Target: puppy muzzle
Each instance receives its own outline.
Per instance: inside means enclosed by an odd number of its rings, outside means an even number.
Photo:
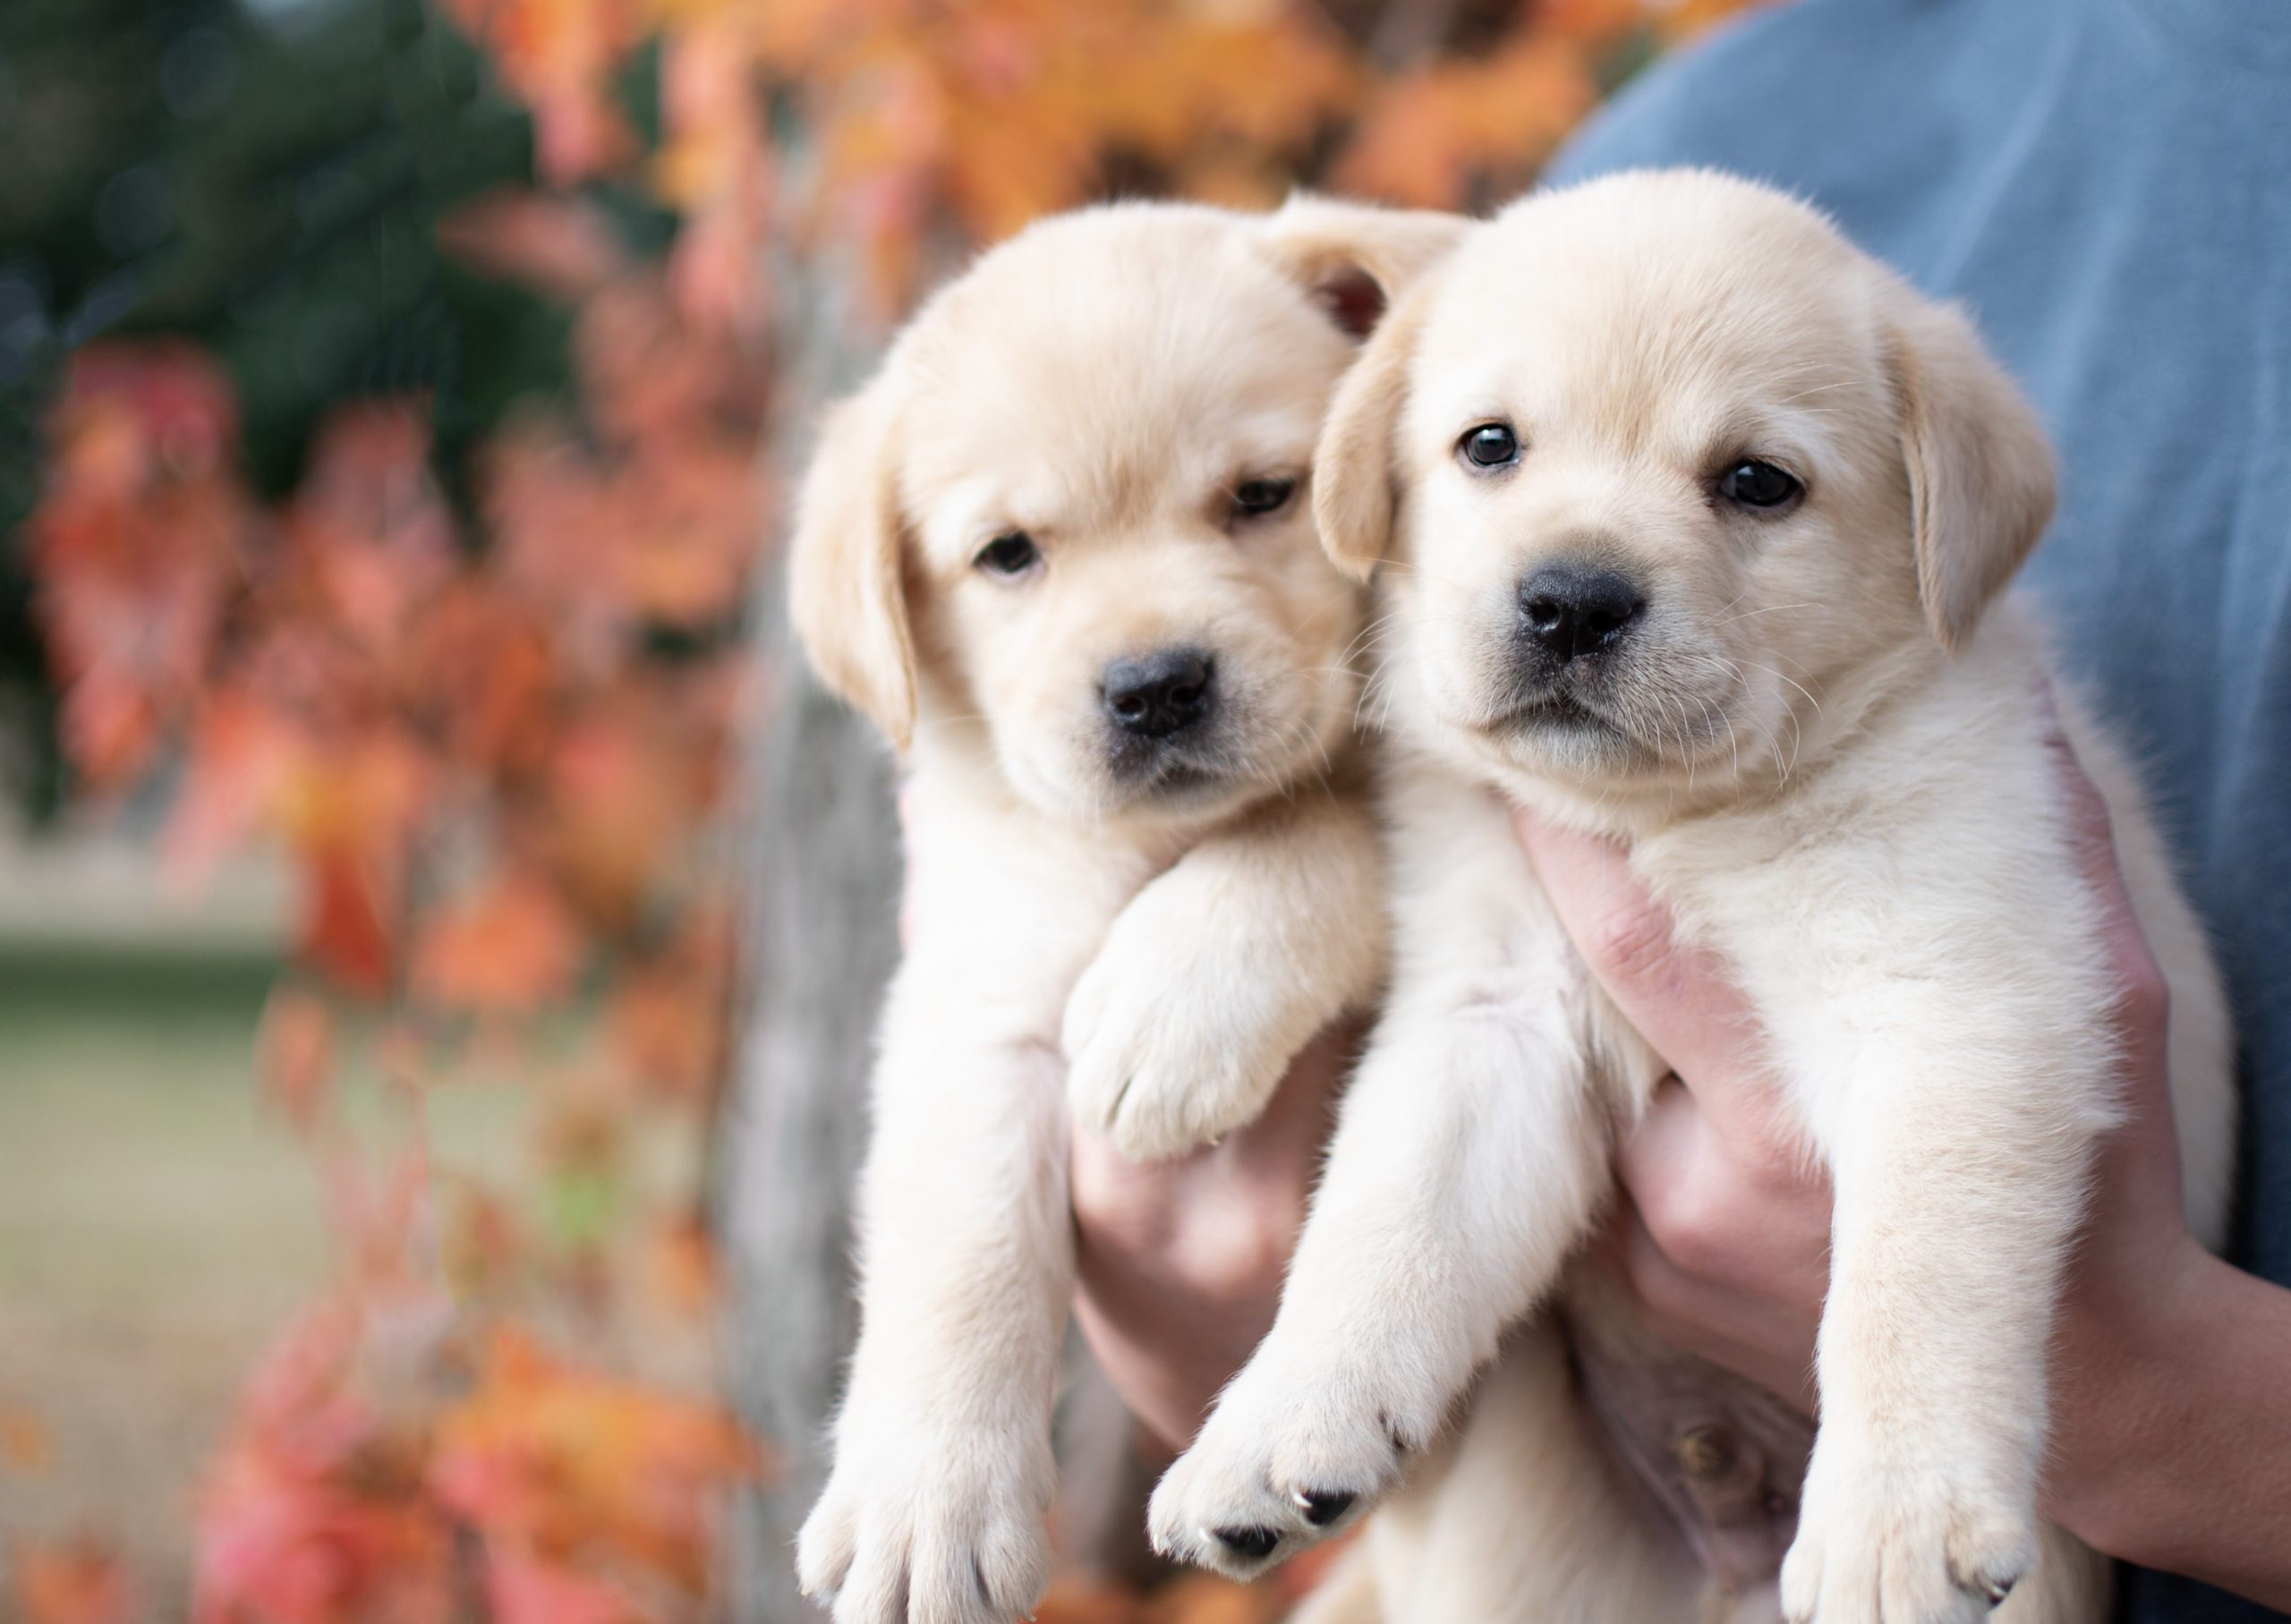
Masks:
[[[1111,659],[1102,671],[1099,686],[1106,765],[1114,780],[1133,794],[1178,795],[1212,786],[1229,777],[1234,764],[1228,760],[1229,706],[1220,687],[1216,658],[1211,650],[1188,642]]]

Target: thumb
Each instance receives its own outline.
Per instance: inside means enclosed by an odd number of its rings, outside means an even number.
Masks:
[[[1623,851],[1612,843],[1556,827],[1525,812],[1514,811],[1516,831],[1571,939],[1620,1013],[1707,1108],[1742,1093],[1765,1077],[1762,1041],[1755,1013],[1718,960],[1703,949],[1681,946],[1675,940],[1671,915],[1631,873]]]

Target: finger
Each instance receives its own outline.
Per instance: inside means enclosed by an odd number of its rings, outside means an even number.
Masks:
[[[1674,1075],[1659,1083],[1638,1124],[1619,1147],[1614,1161],[1618,1179],[1635,1207],[1645,1210],[1678,1187],[1700,1164],[1707,1122],[1691,1094]]]
[[[2075,753],[2049,683],[2040,692],[2049,726],[2046,739],[2064,798],[2069,837],[2084,881],[2099,911],[2099,923],[2115,986],[2111,1016],[2120,1045],[2127,1123],[2102,1146],[2098,1182],[2102,1201],[2136,1190],[2150,1195],[2176,1218],[2180,1208],[2178,1152],[2171,1110],[2168,1056],[2169,988],[2133,910],[2107,800]]]
[[[1102,1366],[1134,1416],[1172,1450],[1189,1439],[1212,1399],[1269,1328],[1344,1081],[1362,1038],[1359,1025],[1347,1022],[1321,1033],[1297,1059],[1264,1116],[1216,1145],[1169,1162],[1137,1163],[1120,1157],[1103,1139],[1077,1128],[1070,1159],[1078,1264],[1077,1322]]]
[[[1156,1263],[1212,1292],[1226,1279],[1239,1279],[1248,1289],[1263,1273],[1264,1259],[1240,1255],[1239,1238],[1263,1236],[1281,1246],[1271,1264],[1275,1283],[1333,1126],[1334,1109],[1364,1033],[1361,1023],[1345,1020],[1319,1033],[1296,1058],[1262,1116],[1218,1142],[1176,1159],[1141,1162],[1121,1156],[1107,1138],[1077,1124],[1071,1129],[1070,1198],[1086,1238],[1120,1254],[1153,1253]]]
[[[1725,1112],[1753,1112],[1763,1133],[1767,1115],[1767,1072],[1755,1013],[1711,954],[1674,942],[1670,914],[1635,880],[1620,849],[1607,842],[1563,829],[1520,811],[1514,812],[1519,835],[1564,926],[1587,963],[1622,1016],[1704,1104]]]
[[[2107,907],[2137,932],[2114,840],[2113,819],[2106,799],[2075,752],[2049,682],[2040,682],[2040,693],[2047,721],[2043,744],[2052,758],[2058,782],[2065,798],[2070,839],[2086,882]]]
[[[2040,689],[2048,724],[2045,739],[2065,803],[2069,837],[2083,879],[2102,910],[2104,928],[2120,985],[2126,991],[2148,994],[2160,1003],[2165,995],[2162,975],[2142,932],[2128,892],[2115,838],[2112,814],[2103,794],[2075,753],[2048,682]],[[2159,1008],[2152,1025],[2161,1025]]]
[[[1269,1170],[1283,1186],[1308,1186],[1333,1131],[1342,1090],[1367,1036],[1366,1018],[1348,1017],[1323,1031],[1293,1059],[1282,1084],[1258,1119],[1227,1137],[1231,1160],[1247,1178],[1258,1169]]]
[[[1641,1323],[1672,1346],[1755,1383],[1810,1416],[1818,1401],[1813,1356],[1820,1308],[1756,1300],[1681,1270],[1662,1248],[1631,1203],[1620,1203],[1601,1243],[1609,1269],[1624,1282],[1637,1303]]]
[[[1793,1317],[1816,1317],[1826,1290],[1830,1229],[1830,1191],[1827,1174],[1793,1161],[1763,1161],[1743,1156],[1715,1132],[1710,1116],[1674,1077],[1658,1086],[1637,1128],[1621,1147],[1616,1161],[1618,1178],[1642,1227],[1674,1267],[1752,1308],[1778,1303]]]

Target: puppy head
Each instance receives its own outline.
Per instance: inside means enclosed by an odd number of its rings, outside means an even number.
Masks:
[[[1485,769],[1594,790],[1717,788],[1784,776],[1825,690],[1963,641],[2043,530],[2054,497],[2051,455],[2034,416],[1960,314],[1923,299],[1803,206],[1764,188],[1699,171],[1635,173],[1525,200],[1469,237],[1384,326],[1338,395],[1319,451],[1318,517],[1333,557],[1357,576],[1389,562],[1398,642],[1384,679],[1413,723]]]
[[[1359,595],[1317,545],[1308,489],[1314,444],[1329,396],[1385,297],[1444,249],[1458,222],[1304,199],[1267,217],[1190,206],[1127,204],[1044,221],[986,255],[918,313],[866,389],[831,413],[799,497],[790,587],[794,622],[826,682],[874,718],[896,743],[981,740],[1019,796],[1052,815],[1184,821],[1209,817],[1280,787],[1316,763],[1349,723],[1356,692],[1343,659],[1359,627]]]

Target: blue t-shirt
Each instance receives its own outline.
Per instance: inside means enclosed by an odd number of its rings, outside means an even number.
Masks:
[[[2023,578],[2057,633],[2068,668],[2091,684],[2146,761],[2159,814],[2219,953],[2239,1032],[2244,1115],[2232,1259],[2259,1275],[2291,1283],[2291,0],[1802,0],[1747,18],[1631,86],[1556,163],[1554,182],[1644,165],[1700,163],[1771,181],[1822,206],[1858,241],[1933,293],[1962,301],[2035,401],[2063,455],[2060,509]],[[2125,1615],[2133,1620],[2242,1621],[2282,1616],[2184,1580],[2133,1575]]]

